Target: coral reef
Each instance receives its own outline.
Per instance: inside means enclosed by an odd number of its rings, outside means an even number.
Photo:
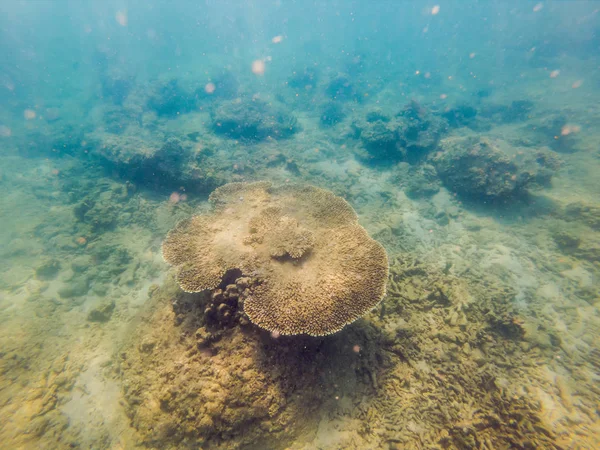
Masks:
[[[445,185],[452,191],[465,197],[485,201],[505,201],[523,196],[531,187],[547,185],[560,163],[550,152],[542,149],[534,153],[530,150],[526,153],[515,149],[498,140],[494,141],[484,138],[468,138],[447,138],[441,142],[442,151],[435,155],[431,160]],[[512,155],[500,149],[501,145],[513,151]]]
[[[349,76],[345,74],[338,74],[329,81],[326,87],[325,92],[327,96],[334,100],[343,101],[350,101],[361,102],[364,95],[364,92],[357,86],[357,82]]]
[[[432,114],[416,102],[412,101],[393,118],[378,111],[372,111],[367,114],[364,120],[358,120],[353,122],[352,126],[355,138],[359,138],[370,156],[371,161],[404,161],[415,163],[423,159],[430,152],[435,149],[440,138],[447,128],[446,122]]]
[[[377,397],[355,413],[363,425],[365,434],[377,435],[377,441],[387,441],[391,448],[413,448],[416,438],[442,448],[473,448],[484,442],[487,448],[558,448],[556,435],[542,417],[543,411],[527,392],[520,391],[517,380],[534,370],[539,360],[538,348],[531,348],[523,344],[526,334],[513,303],[515,291],[494,282],[481,272],[450,275],[411,258],[401,257],[391,262],[389,294],[384,303],[386,310],[381,326],[392,336],[388,351],[394,355],[392,368],[381,375]]]
[[[188,140],[181,140],[173,137],[164,139],[160,133],[155,134],[144,130],[128,129],[127,133],[119,135],[101,132],[97,132],[89,136],[91,143],[94,148],[94,155],[100,157],[109,169],[124,179],[157,189],[183,189],[188,192],[209,192],[217,186],[226,183],[226,175],[217,175],[217,168],[226,163],[212,157],[211,144],[204,143],[205,147],[201,153],[195,150],[199,147]]]
[[[356,214],[347,202],[327,191],[313,187],[285,186],[274,188],[267,182],[233,183],[220,187],[211,194],[210,199],[214,206],[214,212],[183,221],[169,233],[163,244],[163,255],[166,261],[177,268],[177,280],[186,292],[197,292],[218,287],[228,272],[238,270],[243,275],[253,275],[261,280],[244,295],[243,309],[252,322],[266,329],[283,335],[304,334],[319,336],[334,333],[360,317],[376,305],[384,295],[387,275],[387,256],[382,246],[370,238],[358,223]]]
[[[287,138],[301,130],[294,115],[289,114],[258,99],[237,99],[219,103],[211,112],[212,127],[216,134],[222,134],[231,138],[252,141],[259,141],[268,138]]]
[[[450,127],[455,128],[466,126],[470,128],[479,128],[474,125],[478,123],[477,119],[478,111],[473,106],[466,104],[461,104],[452,108],[448,108],[442,115],[447,121]]]
[[[150,448],[286,448],[297,436],[317,426],[320,410],[343,395],[358,397],[371,391],[372,383],[387,357],[378,347],[382,334],[366,323],[328,339],[272,337],[255,328],[239,327],[214,328],[204,311],[207,304],[215,303],[204,294],[184,294],[171,279],[163,286],[152,291],[152,308],[141,323],[127,346],[119,352],[119,370],[123,383],[127,414],[140,435],[141,443]],[[352,351],[353,344],[362,347],[361,354]]]
[[[122,105],[134,86],[134,77],[119,70],[113,70],[104,71],[104,72],[101,78],[101,95],[104,100],[109,99],[116,105]]]
[[[181,81],[175,78],[164,81],[157,81],[151,84],[149,88],[149,93],[147,103],[147,107],[151,110],[155,111],[158,116],[172,117],[192,111],[196,106],[196,95],[189,89],[183,86]]]
[[[402,150],[403,158],[409,162],[413,162],[418,161],[425,157],[428,153],[435,149],[441,137],[447,130],[447,124],[417,102],[413,100],[395,117],[399,124],[398,133]]]
[[[436,170],[431,164],[422,164],[417,166],[403,166],[398,172],[397,178],[398,182],[403,188],[407,196],[414,199],[431,197],[440,191],[441,183]],[[404,165],[407,163],[400,163]]]
[[[330,127],[334,126],[343,121],[346,116],[343,109],[342,105],[338,102],[333,101],[326,103],[321,112],[320,121],[321,125],[325,127]]]
[[[534,103],[530,100],[514,100],[509,105],[501,104],[492,104],[484,105],[481,109],[480,115],[484,117],[493,123],[512,123],[526,121],[534,110]]]
[[[319,74],[318,70],[312,67],[305,67],[294,71],[292,75],[288,78],[287,85],[294,89],[310,90],[315,88],[319,79]]]

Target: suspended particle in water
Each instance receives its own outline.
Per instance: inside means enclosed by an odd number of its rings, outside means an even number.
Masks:
[[[562,127],[561,131],[561,135],[564,136],[568,136],[566,135],[577,133],[581,131],[581,127],[577,125],[571,125],[567,124]]]
[[[438,14],[440,10],[440,6],[438,5],[436,5],[432,7],[431,12],[432,15],[436,15]]]
[[[445,100],[447,98],[447,94],[441,94],[440,97],[440,99]]]
[[[84,25],[84,31],[87,35],[88,34],[92,32],[92,28],[89,24],[85,24],[87,25]]]
[[[541,3],[537,3],[533,8],[533,12],[539,12],[543,7],[543,3],[539,2]]]
[[[10,128],[4,125],[1,125],[0,128],[0,137],[10,137],[12,133]]]
[[[553,70],[554,71],[551,71],[549,76],[551,77],[549,78],[555,78],[559,76],[560,72],[559,70]]]
[[[117,23],[121,26],[127,26],[128,20],[126,11],[117,11],[115,15],[115,19]]]
[[[254,60],[252,64],[252,72],[257,75],[264,75],[265,69],[265,62],[262,60]]]
[[[361,351],[361,347],[358,345],[354,345],[353,348],[353,352],[358,353]]]
[[[276,36],[272,38],[272,43],[277,44],[277,43],[281,43],[283,39],[283,36],[279,35]]]
[[[475,58],[476,54],[477,53],[473,52],[469,54],[469,58],[471,59]]]
[[[575,89],[576,89],[582,86],[583,82],[583,80],[579,80],[575,81],[572,85],[572,88]]]
[[[35,119],[36,115],[36,113],[34,110],[30,109],[26,109],[24,112],[24,117],[26,120],[30,120]]]
[[[176,204],[181,200],[180,194],[176,192],[173,192],[169,197],[169,203]]]
[[[209,94],[215,93],[214,92],[216,88],[215,84],[211,82],[210,82],[205,85],[205,92]]]
[[[276,331],[274,331],[271,333],[271,337],[274,339],[278,339],[280,337],[280,333]]]

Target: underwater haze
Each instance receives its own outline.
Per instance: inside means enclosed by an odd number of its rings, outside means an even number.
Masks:
[[[453,449],[600,449],[600,1],[516,1],[86,0],[0,0],[0,443],[6,449]]]

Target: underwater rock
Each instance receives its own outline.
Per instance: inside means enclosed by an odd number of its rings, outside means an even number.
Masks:
[[[343,101],[354,101],[361,102],[364,94],[358,87],[351,77],[345,74],[339,74],[330,80],[326,87],[325,91],[327,96],[334,100]]]
[[[419,161],[436,148],[440,138],[447,130],[447,123],[434,115],[428,110],[415,101],[411,101],[400,113],[396,115],[396,119],[399,123],[398,133],[404,158],[409,162]]]
[[[117,105],[122,105],[125,100],[131,91],[134,84],[134,77],[116,69],[111,71],[105,71],[101,79],[101,94],[104,99],[108,99]]]
[[[127,197],[126,189],[119,185],[113,185],[99,193],[97,192],[92,195],[87,196],[73,207],[73,214],[78,221],[89,225],[91,234],[98,234],[111,229],[116,225],[123,204]]]
[[[326,127],[330,127],[334,126],[343,121],[346,116],[343,109],[341,104],[337,102],[328,102],[323,108],[321,112],[320,118],[320,122],[322,126]]]
[[[201,152],[197,152],[193,142],[181,140],[173,137],[164,140],[158,136],[149,136],[142,131],[138,137],[135,133],[135,129],[129,128],[125,134],[119,135],[107,133],[95,134],[98,141],[94,147],[94,154],[104,159],[105,165],[112,169],[114,173],[131,182],[135,182],[151,188],[163,190],[168,189],[179,190],[182,186],[186,192],[209,192],[216,187],[229,181],[229,177],[221,169],[223,164],[229,164],[210,157],[214,154],[211,145],[203,143],[205,147]]]
[[[174,78],[167,81],[156,81],[150,87],[150,93],[147,102],[147,107],[156,112],[158,116],[175,117],[179,114],[183,114],[192,111],[196,106],[196,97],[192,91],[183,87],[180,80]]]
[[[292,88],[297,89],[309,90],[314,88],[317,84],[319,77],[319,73],[316,68],[311,67],[307,66],[305,67],[294,71],[292,75],[287,79],[287,85]]]
[[[135,110],[118,105],[107,105],[102,108],[102,120],[103,128],[107,133],[120,134],[125,132],[128,126],[132,125],[139,125],[140,121],[139,112]]]
[[[80,297],[86,295],[89,289],[89,281],[87,277],[83,276],[79,276],[71,280],[66,284],[58,290],[58,294],[61,298],[66,299],[76,297]]]
[[[559,214],[564,220],[571,221],[577,221],[586,225],[595,230],[600,230],[600,206],[580,201],[568,204]]]
[[[111,317],[116,305],[114,300],[110,300],[104,302],[90,311],[87,317],[87,320],[93,322],[105,322],[109,321]]]
[[[534,103],[529,100],[514,100],[510,105],[494,104],[488,104],[481,107],[481,115],[493,123],[513,123],[527,120],[534,109]]]
[[[60,261],[52,259],[45,262],[36,268],[35,272],[38,279],[43,280],[49,280],[55,278],[59,271],[61,267]]]
[[[562,230],[556,233],[555,233],[553,237],[558,247],[561,251],[570,252],[574,251],[580,246],[581,242],[581,238],[564,230]]]
[[[391,121],[390,117],[377,113],[372,112],[367,114],[366,120],[362,121],[355,121],[352,126],[356,137],[360,139],[364,147],[368,152],[372,156],[379,159],[398,158],[401,154],[401,150],[399,138],[397,131],[397,124]]]
[[[517,150],[511,155],[500,149],[500,144],[512,151],[516,150],[500,140],[494,142],[485,138],[449,138],[442,141],[441,146],[443,150],[433,157],[432,161],[444,184],[452,191],[465,197],[486,202],[491,201],[506,201],[526,194],[530,188],[537,186],[544,186],[549,183],[554,172],[558,168],[559,162],[551,153],[543,150],[523,152]]]
[[[478,112],[475,107],[467,104],[461,104],[452,108],[446,109],[442,115],[447,121],[449,126],[453,128],[457,128],[466,126],[471,128],[476,122]]]
[[[74,273],[81,273],[87,271],[92,265],[92,259],[90,255],[82,255],[74,258],[71,263],[71,268]]]
[[[422,198],[427,198],[432,196],[439,192],[441,185],[436,169],[431,164],[423,164],[416,167],[410,167],[408,171],[407,178],[404,184],[404,189],[408,197],[415,199]]]
[[[356,320],[378,304],[385,293],[388,263],[385,249],[370,237],[358,223],[356,213],[345,200],[319,188],[287,185],[277,188],[266,182],[230,183],[217,189],[210,196],[214,212],[182,221],[170,232],[161,246],[166,261],[177,268],[177,279],[184,292],[197,292],[217,288],[230,271],[240,271],[242,275],[256,274],[257,282],[244,297],[243,309],[253,323],[267,330],[283,335],[305,334],[319,336],[335,333]],[[240,293],[234,285],[215,295],[219,298],[229,295],[227,289]],[[226,306],[222,314],[231,313]]]
[[[406,161],[412,163],[420,161],[430,152],[436,148],[440,138],[447,128],[446,122],[432,114],[416,102],[412,101],[399,113],[394,118],[377,111],[372,111],[367,114],[365,120],[358,120],[353,123],[354,137],[360,139],[364,147],[372,158],[371,161]]]
[[[260,100],[238,99],[230,101],[222,101],[211,113],[212,127],[215,133],[224,135],[231,138],[252,141],[259,141],[268,138],[288,138],[300,130],[297,120],[293,115],[287,113]]]

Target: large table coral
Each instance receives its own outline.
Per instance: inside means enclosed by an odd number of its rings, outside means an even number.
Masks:
[[[257,279],[240,297],[244,311],[252,322],[267,330],[284,335],[305,334],[319,336],[335,333],[376,306],[384,296],[388,270],[388,262],[385,249],[360,226],[355,212],[346,201],[325,190],[309,186],[283,186],[275,189],[269,182],[231,183],[216,190],[209,196],[214,208],[210,214],[195,216],[178,224],[168,235],[163,244],[163,255],[166,261],[177,268],[177,281],[186,292],[198,292],[219,287],[227,275],[233,272]]]

